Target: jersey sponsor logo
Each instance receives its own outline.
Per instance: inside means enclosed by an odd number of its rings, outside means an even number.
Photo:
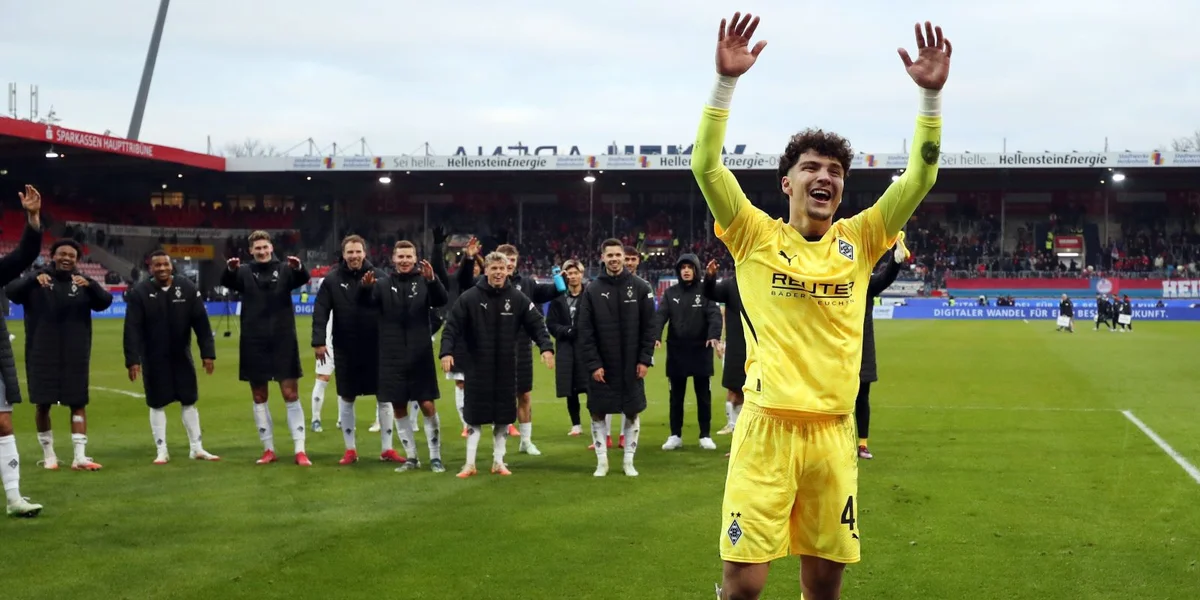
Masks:
[[[843,305],[852,301],[855,282],[851,281],[839,283],[821,283],[798,280],[786,274],[773,272],[771,284],[771,296],[786,298],[811,298],[817,300],[819,305]]]
[[[854,261],[854,253],[855,255],[854,247],[851,243],[842,239],[838,239],[838,250],[841,255],[851,261]]]

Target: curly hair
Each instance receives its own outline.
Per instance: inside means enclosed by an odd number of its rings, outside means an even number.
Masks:
[[[831,158],[839,162],[843,169],[843,175],[848,174],[854,154],[850,142],[839,135],[819,129],[809,129],[802,131],[792,136],[779,160],[778,171],[779,180],[786,176],[792,167],[796,165],[803,152],[812,151],[821,156]]]

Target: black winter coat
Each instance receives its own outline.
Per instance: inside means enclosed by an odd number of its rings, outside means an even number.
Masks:
[[[513,352],[519,331],[523,331],[536,342],[542,352],[553,351],[553,344],[546,329],[541,312],[528,297],[515,289],[510,279],[502,288],[492,288],[484,277],[475,286],[461,294],[449,314],[443,329],[440,357],[453,356],[464,353],[470,357],[465,376],[464,420],[471,425],[495,424],[508,425],[516,420],[517,381],[513,374],[518,358]]]
[[[578,330],[577,350],[582,356],[588,379],[587,410],[594,414],[636,414],[646,410],[645,380],[637,377],[637,365],[652,366],[656,332],[653,291],[648,284],[627,270],[615,277],[606,273],[589,283],[582,296],[576,321]],[[604,384],[592,379],[592,372],[604,368]]]
[[[312,347],[326,346],[326,335],[329,318],[333,316],[332,336],[334,359],[337,366],[337,396],[347,399],[375,395],[379,378],[378,333],[379,310],[360,294],[362,276],[375,269],[366,260],[360,269],[353,270],[342,260],[327,273],[320,286],[314,305],[312,324]]]
[[[577,296],[571,296],[569,291],[550,302],[546,322],[547,328],[556,341],[556,397],[563,398],[573,395],[586,394],[590,378],[590,374],[583,362],[582,354],[577,349],[578,330],[576,323],[583,294],[586,287],[585,285]]]
[[[477,263],[482,274],[482,260],[479,256],[472,258],[464,252],[453,280],[454,282],[453,289],[447,285],[448,299],[447,307],[442,313],[443,327],[449,311],[457,301],[458,297],[465,291],[475,287],[480,279],[474,275],[474,268]],[[454,373],[465,373],[471,357],[464,353],[454,356]],[[435,272],[437,271],[435,263]]]
[[[900,267],[890,252],[885,254],[886,265],[883,270],[871,276],[868,285],[863,332],[863,348],[860,372],[860,382],[874,382],[878,380],[877,372],[873,322],[873,301],[894,282],[898,275]]]
[[[20,241],[16,249],[0,259],[0,286],[7,285],[18,278],[22,272],[33,264],[40,252],[42,231],[26,225]],[[20,403],[22,398],[15,360],[6,322],[8,314],[7,295],[5,295],[5,310],[0,317],[0,379],[3,383],[5,399],[10,404]]]
[[[89,375],[92,335],[91,311],[105,311],[112,303],[113,297],[101,284],[87,277],[88,285],[81,287],[73,283],[72,276],[80,273],[58,271],[51,267],[10,283],[6,291],[11,301],[25,306],[25,350],[26,370],[31,402],[40,405],[60,404],[72,407],[86,407],[89,402]],[[42,273],[50,274],[52,279],[50,286],[44,287],[37,282],[37,276]]]
[[[724,321],[726,345],[721,385],[726,389],[741,392],[745,384],[746,343],[743,330],[742,317],[743,310],[736,276],[718,281],[713,278],[705,278],[703,282],[703,292],[706,298],[725,305]]]
[[[433,331],[430,319],[438,307],[445,306],[447,298],[446,290],[438,278],[428,282],[415,270],[409,273],[393,273],[380,278],[368,291],[368,301],[381,312],[377,322],[378,334],[378,397],[384,401],[399,402],[435,400],[440,397],[433,346]]]
[[[713,373],[713,349],[707,345],[707,340],[720,340],[721,320],[718,304],[704,297],[699,277],[702,275],[698,258],[693,254],[683,254],[676,265],[677,275],[685,263],[692,263],[696,277],[689,283],[680,282],[669,287],[664,293],[658,309],[655,331],[656,340],[661,340],[663,328],[669,323],[666,342],[667,350],[666,374],[668,378],[697,377],[711,377]]]
[[[165,290],[153,279],[142,281],[126,292],[126,314],[124,322],[124,351],[126,368],[140,364],[147,405],[153,408],[162,408],[177,400],[186,406],[198,402],[198,382],[191,349],[192,332],[195,332],[202,359],[216,359],[213,333],[203,299],[195,284],[185,278],[175,277],[170,287]]]
[[[522,330],[517,333],[515,351],[518,361],[516,373],[517,387],[517,393],[521,394],[532,391],[533,378],[532,337]],[[529,297],[536,307],[540,316],[543,305],[562,295],[554,284],[541,284],[530,278],[515,273],[509,278],[514,288]]]
[[[302,378],[302,373],[291,292],[309,281],[309,272],[302,266],[294,271],[286,262],[273,259],[265,263],[253,262],[239,266],[236,270],[222,269],[221,285],[241,294],[241,303],[239,353],[239,379],[254,384]]]

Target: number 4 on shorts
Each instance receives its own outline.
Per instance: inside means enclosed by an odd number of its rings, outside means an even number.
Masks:
[[[854,496],[849,496],[841,515],[841,519],[840,522],[849,526],[850,531],[854,531],[856,521],[855,517],[854,502]]]

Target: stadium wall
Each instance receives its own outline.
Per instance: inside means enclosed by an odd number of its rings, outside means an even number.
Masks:
[[[1043,279],[1029,278],[973,278],[969,279],[947,278],[946,283],[947,292],[957,297],[998,296],[1036,297],[1058,297],[1065,293],[1072,297],[1110,293],[1128,295],[1132,298],[1200,298],[1200,280],[1182,279],[1066,278]]]

